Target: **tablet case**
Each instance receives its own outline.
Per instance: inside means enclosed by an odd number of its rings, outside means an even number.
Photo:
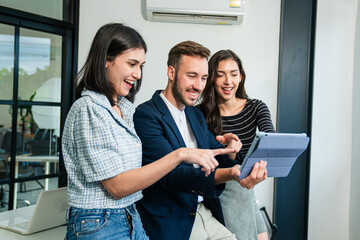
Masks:
[[[296,160],[306,149],[310,140],[305,134],[293,133],[272,133],[258,132],[247,154],[241,167],[241,174],[239,178],[242,179],[249,175],[255,163],[261,160],[267,161],[267,177],[286,177],[289,173]]]

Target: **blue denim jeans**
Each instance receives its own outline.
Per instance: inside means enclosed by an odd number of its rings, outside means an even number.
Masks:
[[[128,207],[120,209],[84,209],[71,207],[68,211],[68,220],[66,238],[70,240],[75,239],[118,239],[141,240],[149,239],[144,230],[141,221],[140,216],[136,209],[135,204]]]

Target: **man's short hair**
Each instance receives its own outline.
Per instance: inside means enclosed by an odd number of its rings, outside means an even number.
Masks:
[[[181,58],[183,55],[192,56],[199,56],[208,59],[208,58],[210,54],[210,50],[202,45],[198,43],[191,41],[184,41],[175,45],[170,51],[168,55],[168,59],[167,64],[169,66],[173,66],[177,71],[180,64]]]

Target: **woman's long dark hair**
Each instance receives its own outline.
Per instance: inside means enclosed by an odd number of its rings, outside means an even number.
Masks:
[[[105,66],[107,61],[113,61],[121,53],[129,49],[135,49],[139,48],[144,50],[146,53],[147,49],[146,44],[141,36],[138,32],[131,28],[119,23],[111,23],[103,26],[98,30],[93,40],[88,56],[84,65],[78,74],[75,81],[75,95],[76,99],[81,98],[81,93],[84,88],[103,94],[108,98],[112,106],[114,106],[115,102],[113,98],[115,91],[114,87],[108,79]],[[135,94],[139,91],[141,84],[141,78],[136,81],[126,98],[132,102],[134,101]]]
[[[236,98],[248,99],[248,96],[244,87],[246,76],[245,72],[243,68],[242,62],[238,56],[234,52],[230,50],[220,50],[213,55],[210,59],[208,63],[209,67],[209,76],[205,87],[202,93],[201,98],[201,102],[198,106],[204,114],[208,127],[210,131],[213,135],[223,135],[222,126],[222,122],[219,108],[216,101],[217,95],[215,88],[215,82],[217,77],[218,65],[220,61],[231,59],[235,61],[238,65],[240,72],[241,76],[241,80],[239,84],[238,88],[235,94]]]

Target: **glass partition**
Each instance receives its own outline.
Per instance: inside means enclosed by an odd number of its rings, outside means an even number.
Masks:
[[[66,172],[63,162],[59,155],[59,144],[61,124],[64,123],[66,114],[73,100],[72,82],[77,72],[77,50],[78,12],[79,0],[0,0],[0,212],[35,204],[40,192],[66,186]]]
[[[60,102],[61,85],[62,37],[57,35],[21,28],[20,31],[19,66],[19,100],[48,102]]]
[[[12,88],[13,90],[14,62],[14,27],[8,25],[0,24],[0,100],[9,100],[13,98],[13,93]]]
[[[39,15],[59,20],[70,21],[68,18],[69,14],[63,11],[69,11],[69,0],[30,0],[32,1],[26,0],[0,0],[0,4],[6,7]]]

